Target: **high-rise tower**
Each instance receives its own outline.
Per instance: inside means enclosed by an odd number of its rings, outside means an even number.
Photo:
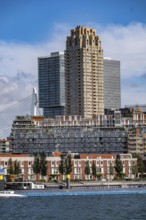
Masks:
[[[120,61],[113,60],[105,58],[104,61],[104,107],[107,109],[113,109],[111,108],[120,109],[121,107],[121,87],[120,82],[121,84],[120,75]]]
[[[65,105],[65,80],[64,59],[64,53],[60,52],[55,52],[50,54],[52,55],[48,57],[39,57],[38,60],[38,77],[39,97],[39,107],[44,109],[43,110],[44,116],[48,116],[52,117],[58,115],[64,115]]]
[[[102,115],[104,114],[104,87],[103,64],[103,50],[101,44],[100,36],[96,36],[96,31],[95,29],[77,26],[75,29],[71,30],[71,36],[67,37],[66,46],[65,56],[66,60],[65,65],[66,70],[65,73],[66,93],[65,91],[66,101],[66,115],[82,115],[87,118],[92,118],[93,116]]]

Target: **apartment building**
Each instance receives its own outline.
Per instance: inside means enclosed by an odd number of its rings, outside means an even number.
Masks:
[[[139,154],[143,156],[145,156],[146,154],[146,127],[138,127],[134,128],[133,127],[130,131],[129,129],[128,138],[128,152],[132,154]]]
[[[12,152],[15,153],[27,153],[32,154],[36,152],[44,151],[48,156],[51,152],[58,151],[67,153],[69,151],[79,153],[117,153],[115,154],[123,153],[127,153],[127,132],[124,128],[111,126],[100,126],[99,121],[93,120],[85,120],[80,116],[62,116],[54,118],[36,117],[32,118],[28,116],[24,117],[18,116],[14,121],[12,125],[11,135],[10,136]]]
[[[66,104],[66,115],[82,115],[86,118],[91,118],[97,115],[104,115],[104,85],[103,62],[103,51],[100,37],[96,35],[96,30],[91,28],[77,26],[75,29],[71,30],[71,35],[67,37],[66,45],[65,58],[65,70],[66,68],[65,76],[66,88],[65,86]]]
[[[113,124],[116,126],[118,125],[127,128],[133,127],[146,126],[146,112],[144,112],[140,109],[126,108],[122,108],[118,110],[110,109],[105,109],[106,120],[111,118],[111,121],[110,121],[112,124],[112,118],[114,122]]]
[[[94,179],[91,169],[93,161],[95,162],[97,174],[101,174],[102,177],[108,179],[112,179],[115,177],[116,173],[114,169],[116,154],[77,154],[71,153],[72,159],[72,168],[71,179],[76,180],[90,180]],[[13,165],[16,160],[19,162],[20,168],[20,177],[25,181],[32,180],[36,180],[36,178],[41,179],[41,176],[35,175],[33,171],[33,169],[34,157],[28,154],[0,154],[0,166],[4,168],[4,176],[8,176],[8,162],[11,158]],[[46,157],[48,164],[47,176],[45,177],[46,181],[50,181],[51,179],[55,180],[62,180],[66,178],[65,175],[60,175],[59,172],[59,166],[61,159],[60,155],[62,154],[59,152],[54,152],[50,157]],[[132,178],[133,177],[132,170],[132,166],[137,164],[137,159],[133,158],[131,154],[120,154],[120,156],[123,166],[123,173],[124,173],[126,177]],[[85,172],[85,168],[87,160],[89,162],[90,172],[90,174],[86,175]],[[111,175],[110,168],[111,164],[113,168],[113,171]]]
[[[10,141],[9,140],[1,139],[0,142],[0,153],[9,153],[10,151]]]

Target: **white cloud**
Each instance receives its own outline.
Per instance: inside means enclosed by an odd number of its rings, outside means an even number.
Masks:
[[[20,42],[8,42],[0,41],[0,87],[1,91],[0,98],[0,111],[6,106],[12,104],[17,100],[26,97],[31,94],[33,85],[37,85],[37,76],[38,72],[37,67],[37,57],[49,55],[53,51],[63,51],[65,48],[66,35],[70,35],[70,29],[75,27],[63,24],[55,24],[53,32],[48,34],[48,40],[46,42],[42,42],[36,45],[31,45],[26,43]],[[104,56],[110,57],[113,59],[121,61],[121,76],[122,80],[126,78],[130,88],[130,80],[132,77],[139,76],[143,75],[146,71],[146,64],[145,60],[146,56],[146,26],[142,24],[138,23],[133,23],[126,26],[115,25],[111,25],[104,27],[99,26],[94,24],[90,27],[95,27],[97,31],[97,34],[100,34],[104,50]],[[122,91],[122,104],[132,104],[138,102],[145,103],[144,97],[145,91],[144,87],[141,92],[142,96],[140,98],[137,90],[129,90],[123,86]]]
[[[116,25],[111,24],[105,27],[92,23],[87,25],[93,27],[97,30],[96,31],[97,35],[100,35],[104,52],[104,57],[110,57],[121,62],[121,73],[122,89],[121,93],[122,99],[122,108],[126,104],[145,104],[146,88],[145,84],[146,82],[143,77],[146,73],[146,25],[141,23],[132,23],[126,26]],[[142,83],[137,84],[132,88],[132,82],[135,77],[139,77],[137,79]],[[124,85],[126,81],[126,86]]]
[[[145,100],[146,94],[146,89],[144,88],[141,90],[137,89],[139,90],[124,88],[122,91],[122,107],[126,106],[124,105],[128,105],[132,104],[130,105],[141,104],[146,104],[146,98]]]
[[[26,43],[16,42],[6,42],[0,41],[0,75],[14,76],[17,72],[21,71],[26,73],[30,73],[37,77],[37,58],[40,56],[46,56],[50,54],[50,52],[55,51],[64,51],[65,47],[65,41],[67,33],[67,29],[68,30],[66,25],[55,25],[54,31],[51,35],[52,37],[48,41],[35,45],[31,45]]]
[[[33,86],[37,86],[37,79],[38,75],[37,64],[37,58],[40,56],[49,56],[50,52],[57,51],[64,51],[67,32],[70,29],[65,25],[55,25],[54,31],[51,38],[47,42],[43,42],[39,44],[35,45],[30,45],[25,43],[15,42],[6,42],[0,41],[0,87],[1,91],[0,96],[0,111],[14,103],[17,100],[29,96],[32,92]]]
[[[110,25],[106,27],[102,28],[103,27],[97,27],[97,31],[98,29],[102,38],[102,39],[104,51],[104,56],[107,56],[113,58],[111,59],[120,60],[121,62],[121,66],[122,78],[127,78],[137,76],[141,76],[146,70],[146,61],[145,63],[146,55],[146,25],[139,23],[132,23],[126,26],[114,25]]]

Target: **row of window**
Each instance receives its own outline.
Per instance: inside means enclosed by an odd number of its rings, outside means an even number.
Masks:
[[[9,164],[9,162],[7,161],[6,162],[5,160],[4,165],[6,168]],[[23,166],[24,164],[23,160],[21,163],[21,161],[17,161],[19,162],[19,166]],[[32,163],[30,160],[28,163],[29,166],[33,164]]]

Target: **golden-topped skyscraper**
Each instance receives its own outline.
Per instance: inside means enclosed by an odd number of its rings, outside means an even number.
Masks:
[[[86,118],[91,118],[95,116],[104,114],[104,84],[103,61],[103,51],[100,37],[96,35],[96,30],[91,28],[77,26],[75,29],[71,30],[71,36],[67,37],[66,45],[65,58],[65,77],[66,111],[66,115],[82,115]]]

